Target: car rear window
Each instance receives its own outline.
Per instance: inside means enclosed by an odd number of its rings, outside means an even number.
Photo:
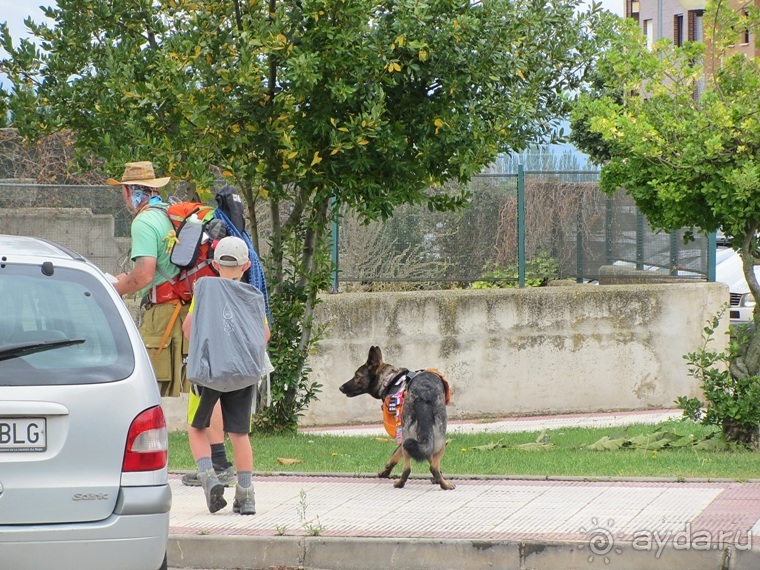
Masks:
[[[54,266],[52,271],[45,271],[38,265],[4,264],[0,266],[0,386],[86,384],[117,381],[128,377],[134,369],[134,354],[126,328],[114,302],[107,292],[108,285],[85,271]]]

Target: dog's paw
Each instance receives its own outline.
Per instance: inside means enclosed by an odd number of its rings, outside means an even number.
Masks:
[[[377,475],[378,478],[390,478],[390,475],[392,471],[392,467],[388,468],[387,466],[386,468],[379,472]]]

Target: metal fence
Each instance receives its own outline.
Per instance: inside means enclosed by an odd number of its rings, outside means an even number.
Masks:
[[[708,278],[708,239],[702,235],[685,245],[682,232],[655,233],[633,202],[622,190],[610,198],[599,190],[599,173],[587,171],[521,171],[516,174],[483,174],[474,177],[469,186],[472,196],[469,207],[454,213],[431,212],[421,206],[405,206],[397,209],[392,219],[385,223],[376,222],[365,225],[352,216],[341,216],[336,260],[338,265],[334,288],[343,283],[406,282],[498,282],[517,285],[522,280],[572,279],[579,282],[598,280],[602,266],[622,266],[680,278],[704,279]]]
[[[408,205],[397,208],[389,221],[365,224],[350,212],[341,212],[333,226],[334,289],[364,284],[423,283],[438,285],[497,281],[511,286],[526,280],[573,279],[580,282],[598,280],[601,266],[625,266],[681,278],[706,279],[710,273],[708,239],[699,235],[696,240],[684,245],[683,232],[654,233],[631,199],[622,191],[610,198],[600,192],[597,171],[521,171],[516,174],[486,174],[475,176],[468,186],[472,196],[468,207],[456,212],[432,212],[423,206]],[[0,183],[0,213],[45,208],[43,225],[28,224],[25,233],[53,239],[75,249],[93,232],[86,222],[80,227],[56,228],[58,218],[64,223],[62,213],[70,209],[90,209],[93,214],[113,216],[113,233],[116,238],[128,238],[131,217],[124,206],[120,188],[105,186],[64,186]],[[263,228],[267,228],[265,207],[258,214]],[[261,257],[267,257],[268,243],[263,235]],[[443,191],[458,191],[455,184]]]

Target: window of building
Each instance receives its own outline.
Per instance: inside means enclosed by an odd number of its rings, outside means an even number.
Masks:
[[[679,47],[683,45],[684,37],[684,18],[683,14],[676,14],[674,18],[673,41],[674,45]]]
[[[643,32],[646,38],[646,44],[648,49],[652,49],[653,43],[653,32],[654,32],[651,19],[643,20]]]

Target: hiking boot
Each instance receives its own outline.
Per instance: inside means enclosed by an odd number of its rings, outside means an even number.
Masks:
[[[198,477],[205,494],[207,505],[210,513],[214,513],[225,507],[227,503],[223,496],[224,492],[224,487],[218,479],[214,470],[210,469],[203,472],[199,472]]]
[[[219,468],[215,464],[214,469],[218,479],[223,486],[228,487],[236,483],[236,474],[233,466],[231,465],[226,468]],[[197,472],[184,474],[181,480],[183,485],[188,486],[201,486]]]
[[[255,514],[255,506],[253,486],[245,488],[236,485],[235,498],[233,502],[233,512],[243,515],[251,515]]]

